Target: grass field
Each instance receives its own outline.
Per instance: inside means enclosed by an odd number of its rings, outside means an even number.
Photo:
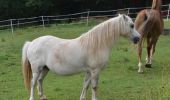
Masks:
[[[170,53],[170,35],[164,36],[162,35],[159,40],[156,48],[156,52],[154,56],[153,63],[153,68],[149,69],[145,69],[145,74],[137,74],[137,68],[138,70],[137,63],[138,63],[137,58],[136,49],[129,40],[121,37],[118,42],[114,47],[110,56],[108,67],[101,73],[99,82],[98,95],[98,100],[170,100],[170,57],[169,59]],[[94,23],[87,27],[83,24],[73,25],[53,25],[49,27],[44,28],[40,27],[32,27],[16,29],[14,32],[14,37],[12,37],[10,30],[0,30],[0,100],[28,100],[29,96],[28,93],[24,87],[23,82],[21,62],[21,50],[23,45],[25,41],[34,39],[40,36],[45,35],[52,35],[63,38],[73,38],[77,37],[88,30],[95,25]],[[44,81],[44,90],[48,100],[78,100],[81,92],[83,79],[84,77],[84,73],[79,74],[71,76],[60,76],[50,72],[47,76]],[[89,88],[87,100],[91,100],[91,91]],[[165,26],[170,28],[170,24],[166,21]],[[144,50],[143,58],[143,62],[146,55],[146,50]],[[38,97],[36,93],[36,100],[38,100]]]

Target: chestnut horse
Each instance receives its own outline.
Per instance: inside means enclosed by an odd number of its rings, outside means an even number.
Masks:
[[[143,73],[144,71],[144,66],[143,68],[141,58],[142,54],[142,46],[146,39],[147,45],[147,54],[145,67],[150,68],[151,68],[152,61],[152,57],[155,51],[156,44],[158,39],[160,35],[163,31],[163,20],[161,14],[161,7],[162,1],[160,0],[153,0],[152,4],[152,8],[150,9],[145,9],[139,12],[136,18],[135,23],[135,27],[137,30],[141,35],[141,39],[138,45],[138,57],[139,61],[138,65],[139,69],[138,71],[139,73]]]

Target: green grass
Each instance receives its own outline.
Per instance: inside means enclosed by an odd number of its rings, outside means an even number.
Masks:
[[[169,29],[170,27],[170,22],[166,20],[164,22],[164,27]]]
[[[145,74],[138,74],[137,71],[138,70],[137,63],[138,63],[137,58],[136,49],[129,40],[121,37],[118,42],[114,47],[110,56],[108,67],[101,73],[99,82],[98,95],[98,100],[170,100],[170,57],[169,59],[170,49],[169,51],[170,46],[169,42],[170,40],[170,36],[169,35],[165,36],[161,36],[159,40],[156,48],[156,52],[154,56],[153,63],[153,68],[149,69],[145,69]],[[40,36],[45,35],[52,35],[63,38],[74,38],[79,36],[83,33],[90,29],[90,28],[96,24],[93,23],[88,27],[83,24],[75,25],[53,25],[49,27],[44,28],[40,27],[32,27],[16,29],[14,32],[14,36],[13,38],[10,30],[0,30],[0,100],[28,100],[29,95],[24,87],[23,82],[21,62],[21,50],[23,45],[25,41],[34,39]],[[79,74],[71,76],[60,76],[50,72],[47,76],[44,81],[44,89],[45,93],[49,100],[78,100],[81,92],[83,79],[84,77],[84,73]],[[87,100],[91,100],[91,90],[89,89],[87,97]],[[144,50],[143,58],[143,62],[146,55],[146,50]],[[166,22],[166,27],[170,27],[170,23]],[[36,93],[36,100],[38,100],[37,91]]]

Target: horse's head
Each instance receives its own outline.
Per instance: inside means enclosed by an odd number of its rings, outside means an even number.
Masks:
[[[129,36],[135,45],[136,44],[138,43],[140,39],[140,35],[137,31],[134,26],[134,24],[132,20],[129,16],[125,15],[119,15],[121,21],[119,22],[121,22],[121,26],[119,27],[123,27],[121,29],[121,35],[125,36]]]

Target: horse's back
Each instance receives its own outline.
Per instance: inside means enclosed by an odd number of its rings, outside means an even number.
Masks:
[[[32,41],[32,45],[35,45],[47,43],[51,41],[51,42],[56,41],[54,42],[58,42],[62,40],[63,40],[63,39],[49,35],[45,36],[42,36],[37,38]]]

